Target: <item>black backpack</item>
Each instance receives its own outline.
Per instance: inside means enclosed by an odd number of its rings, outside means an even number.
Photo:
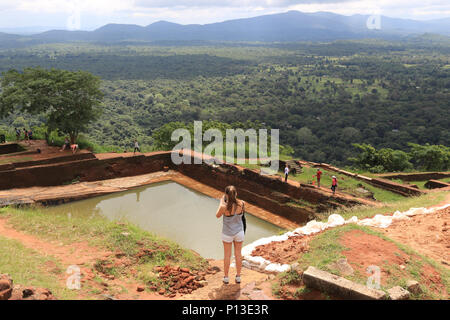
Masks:
[[[245,202],[243,202],[243,206],[242,210],[243,208],[242,215],[242,219],[244,231],[244,233],[246,232],[247,224],[246,225],[245,210]]]

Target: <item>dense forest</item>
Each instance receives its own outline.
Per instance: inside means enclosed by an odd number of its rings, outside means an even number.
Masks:
[[[164,44],[154,45],[129,43],[120,45],[68,44],[41,45],[27,48],[0,50],[0,71],[4,72],[12,68],[20,70],[30,66],[89,71],[102,78],[102,90],[105,94],[100,119],[89,127],[84,136],[100,145],[130,148],[135,137],[146,147],[155,147],[152,135],[165,124],[171,122],[191,123],[195,120],[215,120],[231,124],[240,121],[257,122],[268,128],[280,128],[281,144],[293,148],[295,156],[302,159],[344,165],[351,164],[350,158],[358,152],[353,143],[366,143],[378,148],[409,150],[408,143],[450,145],[450,45],[448,41],[424,38],[401,42],[373,41],[341,41],[330,43],[296,43],[284,44],[234,43]],[[46,115],[34,116],[16,113],[0,121],[0,129],[11,130],[15,127],[40,126]]]

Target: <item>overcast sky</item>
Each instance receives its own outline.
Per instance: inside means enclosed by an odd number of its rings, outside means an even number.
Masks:
[[[450,0],[301,0],[0,0],[0,28],[10,28],[36,26],[57,27],[63,29],[74,29],[91,30],[109,23],[123,23],[143,25],[147,25],[156,21],[163,20],[184,24],[196,23],[201,24],[216,22],[232,19],[250,17],[266,14],[285,12],[289,10],[296,10],[307,12],[327,11],[345,15],[360,14],[380,14],[392,17],[409,18],[421,20],[450,17]]]

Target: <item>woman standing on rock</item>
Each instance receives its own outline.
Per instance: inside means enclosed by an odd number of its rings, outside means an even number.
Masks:
[[[237,271],[235,280],[237,284],[241,282],[242,256],[241,254],[242,244],[244,240],[244,225],[243,218],[245,210],[245,202],[237,199],[237,192],[235,186],[228,186],[225,190],[225,195],[221,198],[219,207],[216,213],[217,218],[223,217],[222,239],[224,247],[224,275],[223,282],[228,285],[229,279],[228,274],[231,260],[232,246],[234,242],[234,246],[236,265],[236,271]]]

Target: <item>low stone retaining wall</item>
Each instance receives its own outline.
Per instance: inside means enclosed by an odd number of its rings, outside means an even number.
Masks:
[[[0,155],[8,154],[18,152],[24,150],[16,143],[7,143],[5,144],[0,144]]]
[[[54,186],[67,184],[75,180],[80,181],[92,181],[109,179],[162,171],[164,167],[169,165],[170,159],[170,154],[166,153],[158,153],[151,156],[121,157],[100,160],[96,158],[44,165],[12,169],[0,172],[0,190],[16,188],[22,188],[34,186]]]
[[[387,174],[377,175],[381,178],[386,179],[398,179],[404,181],[420,181],[433,180],[437,180],[445,178],[450,177],[450,172],[423,172],[421,173],[407,173],[391,174]]]
[[[231,164],[222,164],[218,165],[203,163],[201,164],[187,164],[173,165],[172,163],[170,167],[189,177],[220,190],[224,190],[227,185],[234,185],[238,189],[239,195],[243,200],[255,203],[269,211],[277,213],[282,211],[282,215],[292,221],[299,224],[309,221],[315,218],[315,212],[323,211],[344,206],[351,206],[364,204],[369,205],[373,203],[352,197],[345,197],[337,195],[333,197],[322,190],[301,184],[284,183],[278,176],[272,176],[262,175],[257,171],[244,168]],[[191,156],[191,163],[194,163],[195,157]]]
[[[426,184],[425,182],[425,187],[429,189],[445,188],[450,187],[450,183],[446,183],[438,180],[429,180]]]
[[[51,164],[67,162],[83,160],[92,159],[96,159],[95,155],[91,153],[79,153],[72,155],[72,154],[64,156],[50,158],[46,159],[30,161],[19,162],[6,164],[4,165],[0,165],[0,172],[3,171],[12,170],[18,168],[30,167],[35,166]]]

